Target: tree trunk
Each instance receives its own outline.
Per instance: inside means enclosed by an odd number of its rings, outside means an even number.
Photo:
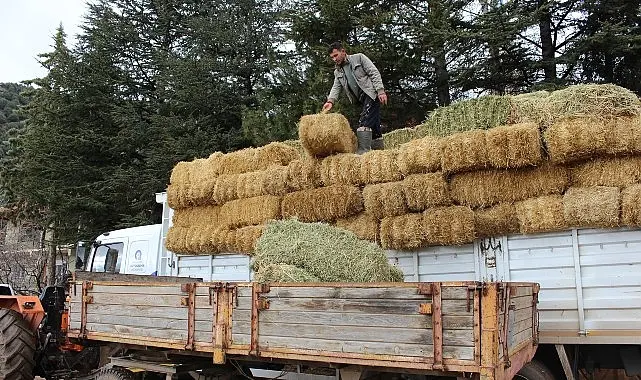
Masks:
[[[545,82],[552,83],[556,82],[557,78],[555,56],[555,48],[552,36],[552,25],[549,0],[539,0],[538,4],[540,37],[541,38],[542,62],[545,78]]]
[[[447,68],[445,50],[444,48],[440,48],[435,52],[434,56],[436,80],[435,81],[439,106],[448,106],[451,102],[449,82],[450,77]]]
[[[446,31],[448,27],[448,14],[444,8],[444,3],[440,0],[434,0],[429,3],[428,21],[433,29],[438,33],[437,37],[431,36],[428,38],[432,41],[425,41],[427,46],[431,46],[431,55],[434,60],[435,72],[435,83],[438,101],[438,106],[448,106],[451,102],[449,82],[450,77],[447,68],[445,38],[443,35]]]
[[[47,268],[46,284],[49,286],[55,285],[56,281],[56,253],[55,236],[53,229],[50,229],[45,232],[45,241],[47,252],[47,258],[46,262]]]

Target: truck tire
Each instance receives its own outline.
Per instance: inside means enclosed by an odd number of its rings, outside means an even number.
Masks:
[[[552,372],[541,362],[536,360],[532,360],[532,361],[528,363],[515,375],[514,379],[527,380],[556,380],[556,378]]]
[[[103,368],[100,372],[95,379],[98,380],[133,380],[134,378],[133,373],[130,371],[122,368],[114,367],[109,368]]]
[[[11,309],[0,308],[0,379],[7,380],[33,380],[33,371],[35,364],[35,352],[36,348],[35,335],[21,314]]]

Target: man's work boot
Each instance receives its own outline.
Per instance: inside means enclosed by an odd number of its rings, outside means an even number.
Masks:
[[[380,138],[374,139],[372,141],[371,146],[372,150],[384,150],[384,141],[382,137],[378,137]]]
[[[372,130],[356,130],[356,134],[358,142],[357,154],[361,155],[371,150],[372,148]]]

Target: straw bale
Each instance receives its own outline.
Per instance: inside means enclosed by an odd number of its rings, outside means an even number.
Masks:
[[[176,164],[172,170],[170,177],[170,184],[178,185],[178,184],[182,185],[188,183],[189,183],[189,179],[190,165],[192,165],[188,162],[182,161]]]
[[[357,214],[363,210],[363,200],[361,190],[356,187],[344,185],[333,185],[316,189],[298,191],[287,194],[283,197],[282,204],[282,214],[283,218],[288,218],[295,217],[304,222],[310,222],[323,221],[330,222],[341,218],[345,218]]]
[[[641,103],[636,95],[632,91],[616,85],[610,84],[582,84],[570,86],[565,89],[554,91],[547,99],[549,106],[549,112],[559,118],[583,116],[609,118],[613,116],[637,116],[641,115]]]
[[[293,140],[286,140],[282,142],[282,143],[287,145],[296,149],[301,157],[301,158],[307,154],[305,150],[302,145],[301,141],[299,140],[295,140],[291,139]]]
[[[580,187],[603,186],[619,187],[622,188],[637,183],[641,183],[641,157],[637,156],[632,157],[610,158],[601,158],[577,164],[570,168],[570,181],[572,186]]]
[[[569,180],[567,171],[565,167],[546,164],[536,168],[528,168],[504,170],[490,170],[471,172],[454,175],[450,181],[450,195],[455,202],[475,208],[480,207],[485,207],[500,203],[509,203],[545,195],[560,194],[567,188]]]
[[[434,172],[440,170],[441,166],[442,152],[442,140],[439,138],[429,136],[411,141],[400,146],[397,162],[399,168],[403,175]]]
[[[174,210],[172,221],[174,226],[189,228],[198,226],[200,227],[213,226],[217,226],[221,223],[219,219],[220,213],[220,206],[206,205],[208,206],[203,206],[181,209]]]
[[[313,189],[321,186],[320,162],[312,158],[306,158],[293,161],[286,167],[288,168],[287,175],[287,188],[291,191],[295,191]]]
[[[220,228],[212,229],[209,236],[210,242],[212,248],[210,253],[229,253],[236,244],[235,239],[235,235],[227,228]]]
[[[402,179],[402,174],[399,169],[397,163],[398,150],[373,150],[362,155],[361,168],[361,173],[360,177],[364,184],[373,184],[377,183],[398,181]]]
[[[272,219],[280,219],[281,197],[269,195],[265,195],[251,198],[234,200],[226,203],[220,208],[220,223],[225,226],[232,228],[254,225],[258,225]]]
[[[172,252],[177,253],[187,253],[186,240],[188,228],[177,226],[171,226],[168,231],[165,242],[166,249]]]
[[[515,203],[516,211],[520,226],[521,233],[527,234],[551,231],[563,230],[569,228],[564,218],[563,195],[549,195],[525,200]]]
[[[262,266],[256,273],[255,271],[254,281],[261,283],[306,283],[321,282],[318,278],[312,275],[305,270],[294,265],[282,264],[268,264]]]
[[[485,131],[479,130],[473,130],[471,131],[457,133],[443,138],[443,145],[441,166],[444,172],[450,173],[467,171],[481,169],[488,167],[489,163],[487,148],[485,138]]]
[[[451,199],[449,194],[447,181],[441,172],[436,173],[420,174],[415,174],[407,176],[402,182],[403,191],[409,210],[419,212],[431,207],[438,206],[443,206],[451,204]]]
[[[537,125],[546,126],[552,122],[553,115],[551,115],[549,111],[548,98],[551,93],[547,91],[537,91],[535,92],[522,94],[510,97],[511,109],[510,115],[508,123],[513,124],[532,122],[536,123]]]
[[[330,113],[328,114],[321,114],[307,115],[302,117],[299,124],[299,137],[304,148],[310,156],[323,157],[339,153],[355,153],[357,145],[356,136],[351,129],[348,121],[343,115],[336,113]]]
[[[492,237],[519,232],[519,221],[517,217],[515,204],[509,203],[503,203],[492,207],[474,210],[475,218],[475,229],[478,237]]]
[[[293,161],[302,157],[296,148],[282,142],[273,142],[256,149],[255,157],[256,165],[256,170],[264,170],[274,165],[281,166],[286,166]]]
[[[629,226],[641,226],[641,184],[634,184],[622,190],[622,224]]]
[[[566,223],[571,226],[582,227],[614,227],[619,225],[620,207],[620,189],[615,187],[594,186],[596,187],[572,187],[567,190],[563,196],[564,216]]]
[[[279,165],[273,165],[265,170],[265,175],[263,179],[262,186],[264,194],[275,195],[281,196],[287,194],[288,167]]]
[[[468,206],[450,206],[448,207],[439,207],[426,210],[423,214],[424,242],[429,245],[458,245],[470,243],[474,241],[476,235],[474,227],[474,213]]]
[[[401,215],[407,213],[408,209],[403,190],[403,182],[399,181],[365,186],[363,190],[363,195],[365,212],[370,214],[379,219],[386,217]]]
[[[641,154],[641,117],[617,117],[606,122],[605,127],[606,142],[603,150],[605,154],[612,155]]]
[[[256,244],[265,229],[265,225],[257,225],[255,226],[248,226],[236,229],[231,231],[234,236],[234,243],[230,250],[231,252],[251,254],[254,252]]]
[[[403,281],[403,274],[399,269],[389,264],[386,254],[380,247],[373,243],[358,239],[353,233],[322,223],[302,223],[296,220],[270,221],[257,243],[252,265],[255,271],[260,271],[263,266],[271,264],[282,264],[293,265],[306,271],[321,281],[330,282],[370,282]]]
[[[189,180],[188,201],[190,205],[197,206],[207,204],[211,202],[211,198],[214,190],[217,174],[209,172],[209,168],[208,159],[196,159],[190,163]]]
[[[236,198],[241,199],[250,198],[265,195],[263,188],[263,184],[266,178],[266,172],[263,170],[257,171],[239,174],[237,177],[236,186]]]
[[[191,206],[186,195],[188,190],[186,185],[171,184],[167,186],[167,201],[169,206],[174,210],[182,208],[186,208]]]
[[[400,128],[402,129],[397,129],[384,134],[383,133],[383,137],[384,145],[386,149],[395,149],[408,142],[417,138],[418,134],[417,130],[413,128]]]
[[[258,170],[258,165],[256,151],[257,153],[257,148],[247,148],[244,149],[228,153],[220,157],[220,168],[221,174],[239,174]]]
[[[542,150],[542,143],[538,125],[534,123],[523,123],[519,124],[495,127],[486,131],[487,154],[489,163],[496,168],[517,168],[536,165],[540,163],[543,159]]]
[[[566,163],[589,158],[605,153],[607,141],[606,136],[606,124],[603,120],[599,120],[594,118],[574,118],[559,120],[550,126],[544,133],[544,138],[551,161],[555,163]]]
[[[349,185],[363,184],[361,173],[362,157],[364,156],[348,153],[344,154],[339,154],[327,157],[322,160],[320,164],[320,178],[322,183],[326,186],[336,184],[351,184]]]
[[[423,218],[421,213],[408,213],[408,214],[381,219],[380,231],[381,246],[386,249],[406,250],[419,248],[424,245],[424,240],[425,236],[423,226]]]
[[[347,218],[338,219],[336,222],[336,227],[347,230],[353,233],[361,239],[375,242],[380,240],[378,235],[379,231],[379,219],[366,212],[362,212],[354,216]]]
[[[238,186],[239,174],[223,174],[217,178],[217,179],[212,196],[212,200],[214,204],[221,205],[227,202],[238,198],[237,190]]]

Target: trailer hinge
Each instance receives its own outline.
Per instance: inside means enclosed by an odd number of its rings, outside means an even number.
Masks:
[[[433,311],[432,303],[422,303],[424,304],[419,304],[419,314],[428,315],[432,315]]]
[[[268,310],[270,306],[270,302],[268,299],[261,297],[257,300],[256,306],[259,311],[266,310]]]
[[[92,304],[94,299],[93,296],[89,296],[85,295],[82,300],[85,304]]]

